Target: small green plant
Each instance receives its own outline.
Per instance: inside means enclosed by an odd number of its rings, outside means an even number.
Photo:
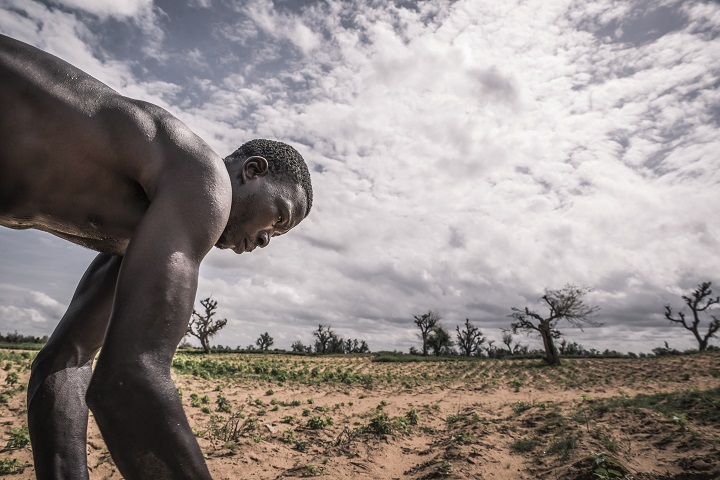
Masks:
[[[275,394],[273,393],[275,393],[273,389],[268,389],[265,393],[266,396],[271,396]]]
[[[675,413],[677,414],[673,414],[671,418],[674,423],[678,425],[684,429],[686,427],[687,421],[686,415],[681,413]]]
[[[538,439],[520,439],[510,444],[509,448],[511,452],[516,453],[528,453],[533,451],[539,444]]]
[[[569,436],[562,438],[555,441],[548,447],[547,452],[556,455],[564,460],[569,458],[576,447],[577,443],[577,439],[573,436]]]
[[[244,420],[242,429],[249,432],[253,432],[259,428],[259,420],[254,417],[250,417]]]
[[[514,413],[517,415],[526,411],[532,408],[532,405],[522,401],[518,401],[518,402],[513,403],[511,407]]]
[[[442,476],[447,476],[451,475],[452,471],[452,465],[451,463],[447,461],[443,461],[438,467],[436,471],[437,475]]]
[[[221,394],[219,394],[216,400],[216,404],[217,406],[216,411],[227,413],[231,413],[232,412],[232,408],[230,404],[228,399]]]
[[[392,423],[387,414],[383,412],[379,412],[373,416],[367,426],[363,429],[366,433],[381,434],[386,435],[392,433],[394,428]]]
[[[5,450],[11,450],[24,448],[26,446],[30,443],[30,438],[28,428],[27,426],[22,426],[24,427],[18,428],[10,429],[9,435],[9,439],[5,447]]]
[[[31,465],[19,462],[17,459],[0,459],[0,474],[6,475],[13,474],[19,474],[23,473],[25,469]]]
[[[305,440],[299,438],[296,431],[291,429],[284,432],[281,441],[287,444],[292,444],[292,448],[298,451],[303,453],[307,451],[308,447],[308,442]]]
[[[471,432],[461,432],[452,436],[452,440],[455,444],[462,445],[466,445],[474,443],[476,439],[474,434]]]
[[[307,464],[303,467],[304,473],[303,471],[303,476],[317,476],[321,474],[322,472],[322,468],[314,464]]]
[[[333,420],[332,417],[325,417],[325,418],[318,416],[311,416],[307,421],[306,426],[311,429],[316,430],[322,429],[328,426],[333,424]]]
[[[419,417],[417,412],[415,408],[411,408],[405,415],[405,419],[407,420],[409,425],[417,425],[419,420]]]
[[[309,445],[307,441],[303,439],[297,439],[293,444],[293,449],[302,453],[304,453],[308,451]]]
[[[454,414],[449,415],[446,419],[446,423],[449,425],[452,425],[463,420],[467,420],[467,415],[459,412]]]
[[[609,435],[603,435],[600,439],[600,443],[606,450],[610,452],[615,453],[620,449],[619,445],[616,439]]]
[[[240,445],[236,442],[231,440],[231,441],[226,442],[224,446],[233,453],[237,452],[240,448]]]
[[[519,392],[521,387],[525,385],[523,381],[519,379],[513,379],[510,383],[514,390],[514,392]]]
[[[617,460],[601,453],[597,453],[590,456],[594,461],[595,467],[593,473],[594,476],[600,480],[634,480],[633,477],[628,474],[627,469]]]
[[[19,380],[19,375],[18,373],[13,371],[8,373],[5,379],[5,383],[10,386],[13,386],[17,384]]]

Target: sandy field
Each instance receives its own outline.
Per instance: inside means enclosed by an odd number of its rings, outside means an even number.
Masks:
[[[215,479],[281,479],[314,477],[320,479],[556,479],[560,480],[631,479],[720,480],[720,351],[705,354],[631,359],[564,359],[561,367],[545,367],[540,360],[495,360],[412,362],[373,362],[373,355],[321,357],[268,354],[178,354],[174,362],[173,375],[191,424]],[[27,438],[25,392],[33,352],[0,351],[0,457],[1,479],[33,479],[32,454]],[[87,449],[91,479],[121,479],[97,428],[91,418]]]

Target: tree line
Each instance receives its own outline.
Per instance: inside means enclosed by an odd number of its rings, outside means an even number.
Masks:
[[[563,324],[581,328],[602,325],[593,319],[600,306],[587,304],[585,297],[593,289],[569,284],[559,289],[546,289],[539,297],[541,308],[532,307],[511,307],[510,325],[503,330],[502,341],[500,345],[484,336],[479,328],[467,319],[462,326],[456,326],[454,337],[440,322],[441,318],[437,311],[431,310],[424,314],[414,316],[414,323],[419,330],[421,350],[411,346],[409,354],[445,356],[450,355],[498,357],[531,353],[527,345],[523,345],[513,336],[522,333],[539,335],[543,344],[542,354],[547,364],[560,365],[560,355],[588,355],[601,354],[595,349],[588,350],[576,343],[568,343],[559,328]],[[681,297],[689,310],[689,315],[683,310],[675,312],[669,304],[665,306],[665,319],[691,332],[698,343],[698,350],[703,351],[708,348],[710,339],[717,338],[717,333],[720,329],[720,319],[709,313],[711,308],[720,302],[720,297],[712,297],[711,282],[702,282],[690,294]],[[295,341],[291,347],[291,352],[325,354],[367,353],[371,351],[365,340],[355,339],[344,339],[335,333],[330,326],[320,324],[313,333],[314,341],[306,345],[301,341]],[[209,297],[200,301],[204,309],[202,314],[194,310],[186,333],[199,339],[205,352],[211,352],[209,339],[227,324],[227,319],[215,318],[217,303]],[[250,345],[245,349],[266,351],[274,344],[274,340],[267,331],[259,336],[254,345]],[[652,350],[656,355],[680,353],[666,345]],[[703,316],[709,316],[707,328],[703,328]]]
[[[4,343],[19,344],[24,343],[43,344],[47,342],[49,338],[47,335],[40,337],[28,335],[19,334],[16,329],[13,333],[9,333],[4,335],[0,332],[0,342]]]
[[[370,349],[365,340],[353,339],[344,339],[335,333],[330,326],[320,324],[313,334],[315,340],[313,344],[306,345],[299,341],[294,342],[291,347],[291,352],[302,353],[333,354],[369,353]],[[201,313],[194,309],[187,327],[186,336],[193,336],[200,340],[204,353],[210,353],[212,349],[229,351],[233,349],[223,347],[219,348],[210,346],[210,338],[217,334],[227,323],[227,319],[215,318],[218,303],[210,297],[200,300],[200,302],[205,312]],[[254,345],[248,345],[243,351],[268,351],[274,343],[274,338],[267,332],[263,332],[257,339]],[[240,350],[239,346],[234,350]]]

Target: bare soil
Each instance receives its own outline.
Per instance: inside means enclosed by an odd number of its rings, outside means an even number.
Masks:
[[[280,479],[312,477],[323,479],[535,479],[590,480],[599,478],[598,467],[613,468],[606,478],[720,480],[720,352],[703,354],[635,359],[564,359],[562,367],[544,367],[539,360],[493,360],[449,362],[377,363],[369,356],[299,357],[284,355],[233,355],[189,356],[185,366],[172,371],[186,411],[215,479]],[[22,473],[4,473],[0,478],[35,479],[30,445],[21,445],[26,426],[25,390],[32,353],[0,353],[0,447],[11,446],[0,453],[3,463],[16,459]],[[91,418],[87,449],[91,479],[121,479],[98,430]],[[229,371],[224,374],[217,371],[218,364]]]

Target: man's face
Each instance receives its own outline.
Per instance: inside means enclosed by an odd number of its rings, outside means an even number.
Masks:
[[[220,249],[231,249],[236,253],[250,252],[257,247],[264,247],[268,245],[271,238],[284,234],[297,225],[305,217],[306,209],[306,197],[302,187],[286,182],[278,182],[269,175],[257,175],[248,177],[238,185],[233,197],[233,205],[227,227],[215,245]]]

